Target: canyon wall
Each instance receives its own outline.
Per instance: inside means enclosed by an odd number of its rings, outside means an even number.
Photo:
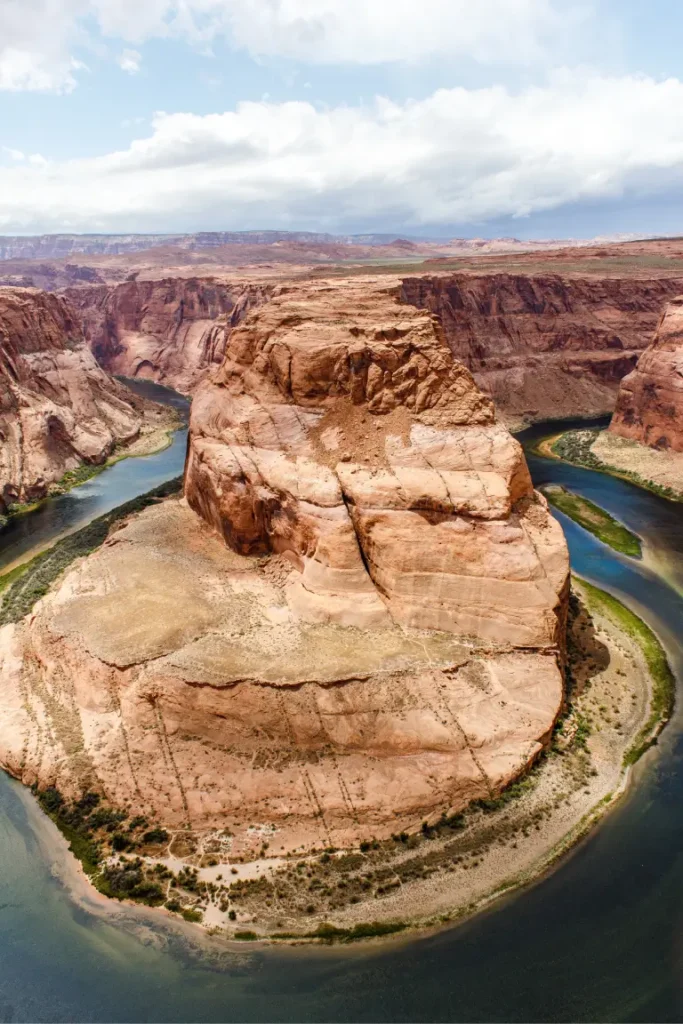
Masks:
[[[117,286],[78,287],[67,289],[66,295],[82,317],[86,337],[97,360],[108,372],[131,377],[146,377],[185,393],[190,393],[212,365],[219,365],[223,358],[227,336],[253,304],[264,301],[270,291],[267,285],[237,284],[233,286],[208,279],[177,278],[157,281],[128,281]]]
[[[284,286],[229,334],[224,363],[198,387],[193,403],[183,499],[164,502],[121,525],[98,551],[74,565],[26,619],[0,630],[0,763],[25,782],[53,783],[69,795],[94,787],[116,806],[127,804],[170,827],[229,828],[233,849],[266,835],[273,855],[314,846],[348,846],[370,836],[385,836],[496,793],[532,763],[549,740],[563,701],[562,662],[569,572],[566,542],[543,497],[534,493],[521,447],[501,424],[466,368],[452,359],[435,316],[398,302],[393,281],[355,279]]]
[[[652,342],[639,358],[636,367],[621,383],[615,410],[609,429],[611,433],[657,448],[683,452],[683,296],[678,296],[666,308],[661,318]]]
[[[54,295],[31,289],[0,288],[0,511],[12,504],[44,496],[51,484],[82,462],[99,463],[110,453],[116,443],[133,440],[140,431],[143,416],[141,401],[106,374],[96,363],[84,340],[79,320],[65,300]]]
[[[461,274],[406,278],[400,287],[403,301],[438,314],[453,354],[471,370],[482,389],[493,397],[497,407],[511,425],[549,418],[597,415],[612,412],[620,382],[634,367],[640,352],[646,347],[665,303],[683,289],[683,278],[562,277],[552,274]]]

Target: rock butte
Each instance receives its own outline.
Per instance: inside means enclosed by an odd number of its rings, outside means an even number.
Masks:
[[[51,484],[83,462],[98,463],[103,461],[117,442],[133,441],[141,431],[145,405],[99,367],[85,343],[80,323],[64,299],[33,289],[0,288],[0,512],[10,504],[43,497]]]
[[[661,318],[652,343],[639,358],[636,368],[622,381],[613,418],[609,430],[614,434],[657,448],[683,452],[683,295],[670,302]]]
[[[568,553],[561,529],[532,487],[523,454],[463,365],[454,361],[433,314],[398,303],[395,288],[375,278],[276,287],[270,302],[253,308],[228,336],[224,364],[198,388],[193,404],[183,499],[164,502],[127,521],[99,550],[73,567],[22,623],[2,629],[0,762],[25,782],[53,783],[74,796],[86,785],[100,787],[114,805],[128,804],[169,826],[228,827],[237,837],[256,826],[272,826],[271,851],[314,845],[349,845],[368,835],[383,836],[497,792],[527,767],[548,740],[563,700],[561,665],[568,583]]]

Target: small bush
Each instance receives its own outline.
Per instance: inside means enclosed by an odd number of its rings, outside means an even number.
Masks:
[[[187,908],[182,911],[182,916],[186,921],[194,923],[198,923],[203,920],[203,916],[202,912],[193,908]]]

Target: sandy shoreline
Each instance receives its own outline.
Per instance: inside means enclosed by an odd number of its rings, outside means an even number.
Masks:
[[[619,478],[673,501],[683,502],[683,453],[659,450],[610,434],[608,430],[590,431],[595,440],[590,441],[588,428],[561,432],[540,440],[533,448],[542,457],[581,466]],[[554,448],[558,441],[574,437],[580,440],[582,435],[586,435],[590,443],[587,447],[583,444],[577,447],[576,457],[561,456]],[[579,447],[586,451],[587,459],[580,454]]]

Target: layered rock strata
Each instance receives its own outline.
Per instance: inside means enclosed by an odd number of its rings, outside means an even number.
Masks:
[[[497,407],[510,423],[612,412],[621,380],[632,371],[642,350],[648,345],[664,304],[683,289],[681,277],[641,278],[590,277],[499,273],[483,274],[461,274],[406,278],[401,285],[402,300],[439,315],[451,352],[471,370],[481,388],[494,399]]]
[[[229,285],[208,279],[174,278],[158,281],[130,281],[114,286],[78,287],[67,289],[66,294],[82,318],[86,337],[98,362],[110,373],[151,379],[189,395],[210,369],[219,366],[223,359],[230,330],[240,321],[250,307],[266,298],[269,291],[268,285],[252,284]]]
[[[635,369],[622,381],[613,418],[609,429],[611,433],[652,447],[683,452],[683,295],[670,302],[662,316],[651,344],[640,357]]]
[[[79,321],[66,301],[51,294],[31,289],[0,288],[0,509],[43,496],[51,484],[83,462],[98,463],[103,461],[117,442],[129,442],[139,434],[143,418],[142,403],[98,366],[84,341]]]
[[[493,408],[462,365],[454,362],[433,315],[397,303],[395,292],[375,279],[284,288],[231,333],[223,366],[199,388],[193,403],[184,500],[164,502],[121,526],[101,549],[73,568],[27,619],[0,632],[0,761],[24,781],[54,782],[67,793],[94,785],[116,806],[127,803],[172,828],[229,828],[234,845],[267,836],[272,855],[303,846],[350,845],[369,835],[386,835],[497,792],[530,764],[548,740],[563,700],[561,661],[568,576],[568,554],[561,529],[533,490],[521,448],[495,419]]]

